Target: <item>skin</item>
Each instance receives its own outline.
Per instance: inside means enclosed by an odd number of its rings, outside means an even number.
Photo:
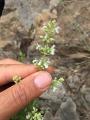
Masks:
[[[43,92],[47,90],[50,85],[52,80],[51,76],[48,72],[44,71],[38,71],[36,67],[33,65],[27,65],[14,60],[9,59],[5,59],[0,61],[0,120],[9,120],[12,116],[18,112],[23,108],[30,102],[36,98],[36,97],[40,96]],[[21,76],[22,78],[22,80],[17,84],[13,84],[12,79],[15,75]]]

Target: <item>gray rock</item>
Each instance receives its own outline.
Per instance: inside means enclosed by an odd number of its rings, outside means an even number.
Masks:
[[[0,47],[0,60],[6,58],[16,59],[17,56],[16,55],[13,51],[3,51]]]
[[[37,14],[41,12],[39,11],[43,11],[42,10],[49,7],[49,4],[47,4],[46,0],[16,0],[15,2],[18,10],[19,16],[18,15],[20,22],[21,20],[21,23],[25,26],[26,30],[29,30],[31,26],[31,25],[34,21],[35,16],[39,15]]]
[[[51,112],[47,111],[44,116],[44,120],[54,120],[53,115],[52,116]]]
[[[5,9],[9,9],[7,8],[12,9],[16,8],[15,1],[16,0],[6,0],[5,3]]]
[[[37,15],[44,9],[51,9],[56,6],[58,5],[59,1],[60,0],[6,0],[5,10],[6,9],[17,9],[18,11],[18,18],[27,31],[30,29],[32,23],[34,23],[34,20]]]
[[[75,74],[74,75],[70,75],[67,80],[68,80],[68,84],[72,90],[74,92],[78,91],[80,87],[81,84],[80,81],[79,75]]]
[[[50,100],[56,103],[60,103],[62,98],[65,96],[66,96],[66,92],[64,87],[63,84],[61,84],[56,88],[58,89],[56,91],[51,90],[53,89],[50,89],[43,94],[42,93],[41,98]]]
[[[56,114],[55,120],[79,120],[78,113],[77,115],[76,109],[76,105],[72,99],[71,98],[67,98],[65,102],[62,102],[62,103],[59,109]]]
[[[86,87],[88,86],[83,85],[81,89],[81,98],[80,98],[83,104],[83,105],[85,108],[86,109],[90,111],[90,88]]]
[[[19,45],[18,45],[21,41],[24,36],[25,32],[19,21],[18,21],[14,15],[15,14],[16,14],[15,10],[14,12],[11,12],[6,15],[2,16],[0,20],[0,48],[4,49],[6,51],[15,51],[15,49],[18,53],[17,49],[19,48]],[[22,35],[19,35],[20,34]]]
[[[57,7],[60,2],[59,0],[51,0],[50,3],[50,7],[49,5],[50,9],[51,9],[55,7]]]

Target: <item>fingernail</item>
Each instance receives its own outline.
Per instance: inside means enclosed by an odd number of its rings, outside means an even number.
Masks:
[[[37,87],[42,90],[46,90],[49,86],[51,83],[52,78],[50,74],[46,72],[44,73],[43,73],[37,76],[35,80],[35,83],[36,87]]]

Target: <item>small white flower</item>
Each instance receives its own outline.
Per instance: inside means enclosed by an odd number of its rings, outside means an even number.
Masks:
[[[56,33],[59,34],[61,30],[61,27],[59,26],[58,25],[55,29]]]
[[[51,48],[51,55],[54,55],[55,53],[55,46],[54,44]]]
[[[37,51],[41,46],[39,44],[37,44],[36,49]]]
[[[50,60],[48,59],[46,63],[46,67],[47,69],[50,64]]]
[[[32,63],[36,65],[38,62],[37,58],[36,60],[35,58],[32,62],[34,62]]]
[[[45,68],[48,68],[48,63],[44,63]]]
[[[44,31],[47,27],[45,24],[43,27],[43,29]]]
[[[27,120],[30,119],[30,114],[29,112],[26,116],[26,118]]]
[[[54,41],[54,38],[50,38],[50,41]]]

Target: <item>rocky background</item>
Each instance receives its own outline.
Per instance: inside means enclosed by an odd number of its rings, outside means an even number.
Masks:
[[[46,110],[45,117],[44,115],[44,120],[90,120],[90,0],[36,0],[6,0],[6,5],[4,10],[3,15],[0,19],[0,59],[7,58],[12,58],[18,60],[20,56],[19,53],[22,50],[25,55],[23,62],[28,63],[30,63],[34,57],[38,57],[38,54],[33,47],[40,33],[33,31],[40,31],[41,27],[40,23],[45,22],[49,19],[53,18],[57,19],[58,25],[60,26],[61,30],[59,35],[57,35],[55,43],[56,45],[56,53],[52,60],[52,64],[54,64],[57,69],[56,70],[56,74],[63,77],[65,80],[63,84],[59,86],[58,90],[54,93],[50,90],[48,91],[40,97],[40,103],[41,101],[40,107],[42,110]],[[34,27],[31,27],[33,23]]]

